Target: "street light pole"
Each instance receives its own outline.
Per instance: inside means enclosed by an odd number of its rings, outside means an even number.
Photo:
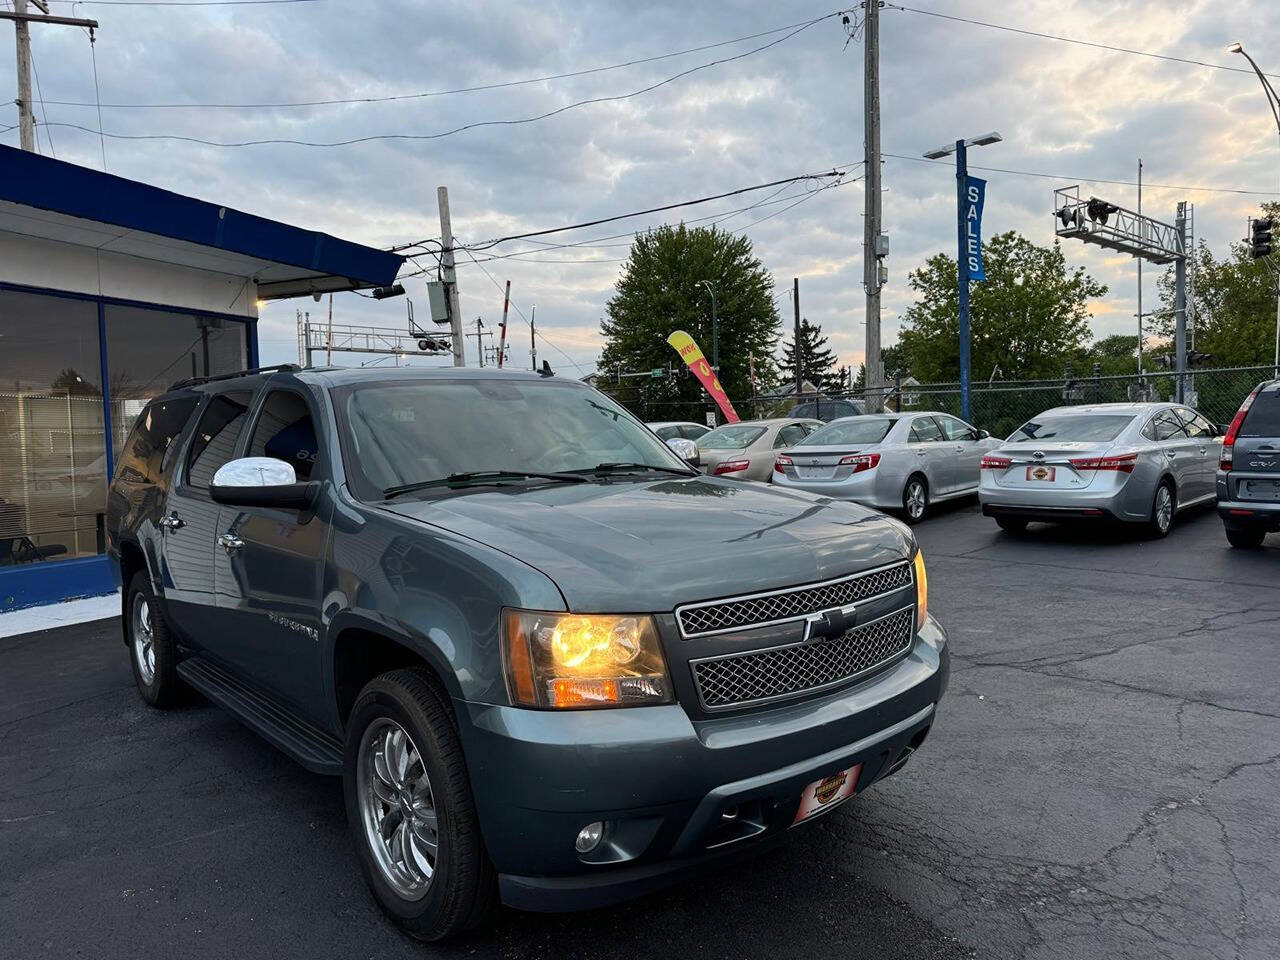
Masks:
[[[713,284],[707,280],[703,280],[698,283],[706,288],[711,298],[712,316],[712,367],[718,377],[719,374],[718,333],[718,311],[716,294]]]
[[[1237,41],[1228,46],[1228,51],[1244,56],[1254,71],[1263,87],[1265,96],[1277,126],[1278,143],[1280,143],[1280,96],[1254,60],[1244,49],[1242,44]],[[1280,274],[1276,274],[1277,296],[1277,310],[1275,351],[1273,359],[1275,375],[1280,376]]]
[[[1002,141],[1000,133],[992,132],[982,136],[968,139],[957,139],[954,144],[932,150],[922,155],[927,159],[939,159],[953,153],[956,157],[957,239],[957,277],[961,412],[961,418],[967,422],[971,421],[970,378],[970,282],[967,263],[968,226],[966,220],[967,196],[967,147],[977,145],[986,145]]]

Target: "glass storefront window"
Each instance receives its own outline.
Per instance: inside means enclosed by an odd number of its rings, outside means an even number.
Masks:
[[[105,506],[106,476],[97,305],[87,301],[0,289],[0,569],[18,563],[36,563],[57,558],[94,555],[103,551],[102,525]]]
[[[114,451],[117,458],[134,422],[148,400],[166,391],[173,382],[186,378],[233,372],[247,367],[247,341],[245,324],[234,320],[180,312],[108,304],[105,308]]]

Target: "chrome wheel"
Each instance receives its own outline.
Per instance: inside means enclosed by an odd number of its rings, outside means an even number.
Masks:
[[[130,623],[133,649],[140,676],[145,685],[149,686],[154,682],[156,671],[155,648],[153,628],[148,597],[141,593],[135,593],[132,605]]]
[[[431,786],[420,751],[405,730],[393,720],[383,717],[370,723],[361,740],[357,762],[357,794],[365,837],[384,880],[403,898],[416,901],[425,895],[435,873],[439,841],[437,813]]]
[[[1155,521],[1159,531],[1163,533],[1169,530],[1172,522],[1174,506],[1172,492],[1168,486],[1162,484],[1157,490],[1155,499],[1154,512]]]
[[[922,518],[925,512],[927,504],[926,492],[923,484],[917,480],[913,480],[907,486],[904,497],[904,506],[909,517],[914,520],[918,520]]]

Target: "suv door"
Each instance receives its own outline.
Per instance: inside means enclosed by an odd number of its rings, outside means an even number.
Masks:
[[[314,512],[251,507],[222,506],[218,521],[220,544],[215,551],[214,580],[219,621],[227,632],[228,657],[253,681],[288,699],[297,708],[316,720],[326,720],[318,706],[324,702],[319,651],[322,571],[333,501],[322,497]],[[306,396],[290,388],[269,388],[251,427],[244,457],[272,457],[293,465],[299,483],[330,477],[315,425],[319,420]]]
[[[972,426],[954,417],[948,416],[935,417],[942,429],[946,440],[946,446],[953,451],[952,468],[952,488],[954,492],[977,490],[980,477],[980,464],[985,449],[979,440],[979,432]]]
[[[187,446],[185,458],[179,469],[178,480],[168,494],[161,520],[163,581],[166,615],[188,644],[217,654],[226,639],[216,627],[214,588],[214,555],[220,507],[209,498],[208,486],[216,470],[233,457],[253,398],[252,390],[234,390],[212,395],[204,405]]]
[[[909,434],[908,448],[915,454],[917,463],[915,468],[908,466],[908,472],[922,471],[928,481],[930,496],[935,497],[950,493],[955,486],[955,473],[941,427],[932,416],[915,416],[912,421]]]
[[[1208,420],[1191,409],[1184,407],[1179,407],[1174,409],[1182,421],[1185,431],[1194,445],[1193,450],[1198,459],[1195,500],[1206,499],[1215,493],[1216,472],[1221,450],[1221,438],[1216,436],[1217,431]]]

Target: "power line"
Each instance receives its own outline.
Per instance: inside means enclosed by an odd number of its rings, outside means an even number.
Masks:
[[[193,7],[216,6],[259,5],[288,4],[322,2],[322,0],[49,0],[55,3],[64,3],[72,5],[95,5],[145,7]]]
[[[956,22],[964,23],[1016,34],[1078,45],[1166,61],[1239,73],[1253,73],[1251,69],[1231,66],[1175,56],[1117,46],[1094,41],[1090,41],[1004,25],[927,10],[893,4],[885,4],[888,8]],[[1267,75],[1280,79],[1280,73]]]
[[[1067,176],[1063,175],[969,164],[970,169],[1021,176],[1062,181],[1070,181],[1128,186],[1137,186],[1137,181],[1091,177]],[[1165,189],[1188,192],[1202,192],[1260,196],[1279,196],[1277,192],[1244,189],[1185,185],[1155,184],[1144,181],[1142,185],[1146,188]],[[933,160],[915,156],[884,152],[883,156],[908,161],[943,165],[951,168],[952,164],[945,160]]]
[[[270,145],[291,145],[321,148],[348,146],[367,142],[393,140],[410,141],[430,141],[454,135],[469,130],[493,126],[513,126],[537,122],[583,106],[628,100],[648,93],[700,71],[744,59],[783,43],[816,24],[839,14],[831,13],[808,21],[780,37],[741,53],[700,64],[629,93],[583,99],[534,116],[508,120],[477,121],[432,134],[379,134],[333,141],[311,141],[288,138],[273,138],[227,142],[174,134],[120,134],[97,130],[73,123],[60,122],[55,125],[118,140],[164,140],[224,148]]]
[[[434,98],[467,93],[495,90],[585,76],[647,64],[774,35],[807,24],[812,21],[800,21],[756,33],[661,54],[602,66],[531,78],[434,91],[363,97],[349,97],[300,101],[249,103],[208,102],[204,103],[104,103],[101,107],[109,109],[266,109],[301,108],[336,105],[368,104]],[[49,100],[50,104],[63,106],[92,107],[96,104],[84,101]]]

